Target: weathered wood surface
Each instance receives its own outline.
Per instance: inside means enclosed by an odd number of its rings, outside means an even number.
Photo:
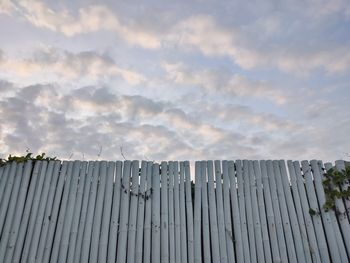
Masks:
[[[199,161],[194,164],[195,175],[191,175],[190,162],[163,162],[159,163],[132,161],[116,162],[96,161],[92,162],[72,161],[29,161],[25,163],[14,163],[0,167],[0,262],[190,262],[348,262],[350,254],[349,200],[336,199],[336,211],[325,211],[322,206],[326,200],[322,182],[325,178],[324,173],[332,167],[341,170],[345,168],[345,161],[337,161],[333,164],[315,160],[298,162],[275,160],[261,161],[237,160],[233,161]],[[347,191],[348,184],[337,186]],[[318,212],[314,215],[309,214],[311,210]]]

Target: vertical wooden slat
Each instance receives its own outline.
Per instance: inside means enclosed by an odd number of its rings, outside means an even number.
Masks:
[[[237,262],[244,262],[244,256],[243,247],[242,234],[240,218],[240,214],[238,201],[237,190],[237,185],[235,173],[235,165],[233,161],[229,161],[228,164],[228,172],[230,183],[231,208],[232,212],[233,220],[234,231],[235,247]]]
[[[186,187],[186,205],[187,225],[187,243],[188,261],[189,263],[193,263],[194,261],[194,246],[193,219],[193,213],[192,196],[191,183],[190,166],[188,161],[184,161],[184,167],[186,182],[185,181]]]
[[[266,161],[261,159],[260,163],[260,167],[263,186],[264,198],[266,207],[266,211],[268,227],[270,240],[270,245],[272,253],[272,258],[273,262],[281,262],[281,259],[279,250],[279,246],[277,236],[277,232],[275,218],[273,208],[272,198],[271,194],[269,181],[267,173],[267,168]]]
[[[286,204],[287,206],[288,216],[290,220],[290,225],[291,227],[294,240],[295,246],[296,255],[299,262],[305,261],[305,255],[303,249],[302,238],[301,240],[300,230],[294,205],[290,189],[290,185],[286,168],[284,160],[281,160],[277,163],[279,163],[280,170],[280,174],[283,187],[283,191],[285,198]]]
[[[266,262],[272,262],[271,251],[270,241],[268,231],[266,215],[265,210],[265,205],[263,193],[263,187],[261,173],[259,162],[255,160],[254,162],[253,160],[253,167],[256,180],[257,195],[257,199],[259,212],[259,216],[261,224],[262,238],[264,253]]]
[[[79,183],[77,187],[76,196],[72,221],[71,225],[71,229],[69,238],[68,251],[67,258],[66,262],[70,263],[74,262],[74,257],[78,235],[79,228],[79,224],[81,213],[82,204],[84,191],[86,191],[85,184],[86,179],[87,181],[86,167],[87,169],[87,162],[82,162],[81,165],[79,173]]]
[[[150,263],[151,261],[151,234],[152,206],[153,193],[152,182],[152,169],[153,163],[151,162],[147,162],[146,186],[145,195],[145,212],[144,233],[144,247],[143,262],[146,263]]]
[[[184,167],[184,163],[180,161],[180,179],[179,192],[180,198],[180,224],[181,240],[181,257],[180,261],[183,263],[187,263],[187,242],[186,223],[186,214],[185,191],[185,187],[184,182],[185,184],[184,178],[185,174]]]
[[[117,263],[122,263],[126,262],[127,242],[128,226],[129,206],[130,186],[131,166],[131,162],[129,161],[124,161],[124,165],[122,181],[121,203],[120,212],[119,238],[118,242],[117,253]]]
[[[61,168],[55,193],[52,210],[50,217],[50,220],[48,232],[45,242],[45,245],[43,257],[43,262],[49,262],[53,244],[56,226],[57,223],[60,210],[60,204],[63,193],[64,185],[66,179],[69,163],[66,161],[64,161]],[[20,252],[21,248],[19,248]],[[17,243],[16,246],[17,248]]]
[[[336,160],[335,163],[336,169],[339,171],[345,172],[346,168],[345,166],[345,162],[342,160]],[[350,202],[349,198],[345,198],[344,200],[345,206],[347,213],[348,219],[350,219]],[[342,191],[348,191],[349,185],[349,180],[344,180],[344,182],[340,185]]]
[[[142,161],[141,166],[141,172],[140,187],[138,197],[138,203],[137,224],[136,245],[135,253],[136,251],[135,259],[135,263],[140,263],[142,262],[143,254],[143,248],[144,226],[145,207],[146,193],[146,185],[147,167],[147,163],[146,161]]]
[[[326,211],[323,207],[326,201],[324,190],[322,183],[321,175],[320,174],[318,165],[317,160],[311,160],[310,162],[316,191],[317,195],[317,199],[319,204],[321,216],[323,220],[323,224],[325,231],[326,236],[332,262],[345,262],[348,260],[345,249],[344,251],[340,251],[336,241],[335,233],[332,222],[330,212]]]
[[[316,234],[312,219],[308,209],[310,209],[308,201],[305,186],[301,172],[300,162],[296,161],[294,163],[293,161],[294,170],[296,174],[296,179],[302,207],[304,217],[306,226],[306,228],[308,235],[309,244],[309,248],[312,258],[314,262],[321,262],[321,257],[317,242]]]
[[[218,223],[219,235],[219,241],[220,261],[223,262],[228,262],[227,254],[226,235],[225,227],[224,214],[223,198],[222,189],[222,174],[221,165],[220,161],[216,160],[214,163],[215,167],[215,171],[216,191],[216,199]]]
[[[152,201],[152,243],[151,262],[154,263],[160,263],[161,254],[160,253],[160,179],[159,172],[160,168],[158,163],[154,163],[156,164],[153,164],[152,173],[152,186],[153,190]]]
[[[132,163],[132,183],[131,188],[130,207],[129,211],[128,230],[128,247],[127,262],[134,263],[135,257],[136,234],[137,212],[138,214],[137,208],[138,208],[139,178],[139,163],[136,159]]]
[[[214,183],[213,166],[213,162],[211,161],[207,161],[208,186],[209,211],[211,242],[212,254],[212,258],[213,262],[220,262],[219,240],[219,235],[218,230],[216,204],[215,188]]]
[[[249,178],[250,190],[252,209],[253,218],[254,226],[254,233],[256,248],[257,258],[258,262],[265,262],[263,243],[262,236],[261,228],[259,211],[257,197],[257,191],[255,175],[253,165],[253,161],[249,161],[248,166]]]
[[[94,163],[95,162],[91,161],[88,164],[88,169],[86,174],[85,175],[84,191],[83,196],[80,214],[78,230],[76,242],[74,252],[74,257],[73,262],[79,262],[80,259],[83,240],[84,231],[84,227],[86,222],[89,197],[92,179],[93,173]],[[68,254],[68,259],[69,261],[71,257],[69,256],[71,248],[70,247]]]
[[[48,198],[45,209],[45,213],[42,224],[39,241],[38,248],[35,259],[38,262],[42,262],[45,248],[45,242],[48,234],[50,222],[53,206],[55,193],[58,181],[60,169],[61,169],[61,163],[60,161],[56,161],[55,160],[53,173],[49,189]]]
[[[164,162],[161,162],[161,246],[160,244],[161,250],[161,263],[165,263],[169,262],[169,244],[168,240],[169,234],[168,223],[169,225],[168,218],[168,171],[167,162],[162,161]]]
[[[90,255],[89,262],[93,263],[98,261],[98,252],[100,236],[101,230],[102,216],[104,204],[104,199],[106,183],[107,171],[107,162],[105,161],[101,161],[100,166],[100,179],[99,181],[97,195],[95,208],[93,221],[92,236],[91,235]]]
[[[99,179],[100,167],[100,162],[96,161],[94,163],[92,180],[90,188],[87,212],[85,224],[84,229],[83,238],[81,248],[81,252],[80,261],[81,263],[88,262],[89,258],[89,252],[91,240],[93,224],[94,224],[94,220],[93,220],[95,208],[97,192],[98,183]]]
[[[2,229],[2,232],[0,236],[0,259],[4,259],[5,257],[6,249],[8,241],[8,240],[10,236],[11,225],[14,219],[13,217],[15,213],[16,205],[18,198],[18,194],[20,190],[21,183],[23,175],[23,163],[18,163],[15,168],[14,181],[9,201],[8,208],[6,212],[6,215],[4,225]]]
[[[54,240],[52,247],[51,257],[50,258],[50,262],[53,263],[57,262],[59,258],[58,258],[60,247],[63,231],[64,233],[64,223],[67,210],[67,208],[71,186],[72,179],[73,175],[73,166],[74,162],[69,162],[68,167],[65,184],[64,186],[62,198],[59,213],[56,229],[55,233]],[[76,164],[74,168],[78,167],[77,166]]]
[[[25,163],[22,182],[21,181],[21,186],[19,192],[18,202],[16,206],[17,206],[13,221],[11,226],[11,230],[9,240],[7,246],[4,263],[5,262],[11,262],[13,255],[15,246],[19,232],[21,220],[23,216],[25,207],[25,204],[27,193],[31,188],[29,184],[32,171],[33,164],[31,160],[30,160]],[[30,199],[30,197],[27,198]]]
[[[300,197],[299,195],[297,181],[295,172],[294,167],[292,161],[287,161],[287,162],[290,178],[291,185],[296,212],[297,217],[301,236],[303,247],[306,262],[312,262],[312,260],[310,252],[310,246],[308,240],[306,229],[306,227],[303,215]]]
[[[202,161],[200,162],[201,168],[201,179],[202,185],[201,183],[202,189],[201,196],[202,202],[202,213],[203,225],[202,229],[203,233],[203,242],[202,240],[203,246],[203,261],[206,263],[210,263],[211,261],[210,239],[209,228],[208,200],[207,187],[207,172],[206,161]]]
[[[177,263],[181,263],[181,238],[180,219],[180,210],[179,181],[179,172],[178,163],[176,160],[174,163],[174,201],[175,229],[175,258]]]
[[[252,206],[251,197],[250,183],[249,176],[249,161],[247,160],[243,160],[244,187],[245,203],[247,216],[249,243],[250,251],[250,255],[252,262],[257,262],[257,257],[255,240],[254,225]]]
[[[286,245],[283,226],[282,221],[281,214],[279,206],[279,202],[277,193],[277,189],[274,172],[273,165],[271,160],[267,160],[266,165],[267,163],[267,172],[269,181],[269,185],[271,193],[272,202],[275,219],[277,232],[278,242],[279,251],[282,263],[283,262],[288,262],[287,248]]]
[[[227,246],[228,260],[230,262],[235,262],[234,240],[233,227],[232,229],[231,216],[230,195],[229,191],[230,187],[230,182],[228,174],[228,162],[226,161],[222,161],[223,173],[223,198],[225,226],[226,246]]]
[[[174,263],[175,261],[175,239],[174,210],[174,164],[171,160],[169,163],[169,186],[168,197],[169,223],[169,255],[170,263]]]
[[[311,169],[309,165],[308,161],[303,161],[301,162],[302,166],[302,169],[304,176],[306,184],[306,190],[308,198],[310,209],[311,209],[318,212],[319,210],[317,199],[314,187],[314,184],[311,173]],[[319,250],[322,262],[330,262],[330,258],[329,255],[323,227],[321,217],[317,215],[318,216],[312,216],[312,218],[315,229],[317,240]]]
[[[111,214],[113,194],[113,185],[115,170],[115,162],[108,162],[106,182],[105,183],[105,192],[103,204],[103,208],[102,219],[100,239],[99,243],[98,262],[106,262],[107,258],[108,240],[108,235],[110,226]]]
[[[195,201],[194,212],[194,262],[199,263],[203,262],[202,261],[202,249],[201,228],[202,228],[201,221],[201,170],[201,166],[199,161],[195,162],[195,196],[194,203]]]
[[[110,263],[115,263],[117,247],[117,242],[119,226],[119,220],[121,201],[121,184],[123,164],[121,161],[117,161],[116,164],[116,171],[114,180],[113,199],[112,209],[112,213],[109,232],[109,238],[108,247],[107,262]]]
[[[1,203],[0,212],[0,234],[1,234],[3,229],[6,218],[7,210],[9,205],[9,201],[10,199],[13,186],[14,186],[17,163],[13,162],[11,164],[9,173],[8,178],[6,182],[6,187],[3,195],[3,199]]]
[[[79,161],[74,161],[73,166],[73,173],[70,186],[67,204],[67,209],[65,215],[63,228],[59,251],[59,256],[58,261],[62,263],[66,262],[68,250],[69,240],[71,232],[71,228],[74,214],[74,210],[78,208],[75,207],[77,192],[79,177],[81,166],[81,162]]]
[[[35,262],[36,258],[36,254],[39,243],[40,235],[42,228],[43,221],[45,212],[45,209],[48,197],[51,181],[53,174],[54,166],[55,162],[51,160],[48,164],[48,167],[45,174],[45,180],[44,178],[43,188],[38,209],[38,213],[36,217],[34,230],[32,239],[30,245],[29,255],[28,258],[28,262]]]

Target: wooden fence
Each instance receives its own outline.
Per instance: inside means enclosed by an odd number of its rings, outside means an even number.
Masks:
[[[163,162],[159,164],[151,162],[125,161],[110,162],[102,161],[87,162],[81,161],[30,161],[23,163],[11,163],[0,168],[0,262],[119,262],[314,262],[348,262],[350,253],[350,227],[349,223],[350,201],[337,199],[336,204],[337,213],[322,209],[326,199],[322,183],[324,171],[331,168],[333,164],[314,161],[299,161],[231,161],[205,161],[195,162],[195,183],[191,183],[190,162]],[[344,161],[336,161],[336,169],[344,169]],[[314,215],[310,211],[321,211]],[[343,190],[348,189],[345,183]]]

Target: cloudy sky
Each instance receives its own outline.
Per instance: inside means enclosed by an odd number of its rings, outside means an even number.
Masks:
[[[0,0],[0,158],[11,154],[22,154],[29,150],[35,153],[42,152],[64,159],[122,159],[121,150],[127,159],[166,160],[229,159],[257,159],[280,158],[299,160],[316,158],[331,161],[350,158],[350,4],[348,0],[224,1],[207,0],[185,1],[111,1],[53,1],[20,1]]]

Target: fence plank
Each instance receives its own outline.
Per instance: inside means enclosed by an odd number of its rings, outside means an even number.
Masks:
[[[228,262],[227,253],[226,236],[225,225],[224,208],[223,203],[222,182],[222,172],[221,165],[220,161],[217,160],[214,162],[215,166],[215,171],[216,193],[216,201],[218,222],[219,234],[219,239],[220,261],[222,262]]]
[[[315,192],[314,185],[311,173],[311,169],[308,162],[306,161],[302,161],[301,163],[306,185],[307,193],[310,209],[311,209],[318,212],[319,210],[317,199]],[[323,227],[321,217],[317,216],[312,216],[312,218],[315,229],[317,240],[318,246],[320,253],[322,262],[330,262],[330,258],[329,255]]]
[[[186,205],[187,225],[187,243],[188,261],[189,263],[193,263],[194,261],[194,243],[193,222],[193,214],[192,195],[192,191],[190,170],[190,166],[188,161],[187,161],[185,162],[184,163],[184,167],[186,182],[185,181],[186,187]]]
[[[210,228],[211,239],[212,255],[213,262],[220,262],[219,243],[219,237],[217,219],[216,197],[215,194],[214,178],[213,171],[213,163],[210,161],[207,162],[208,185],[209,210]]]

